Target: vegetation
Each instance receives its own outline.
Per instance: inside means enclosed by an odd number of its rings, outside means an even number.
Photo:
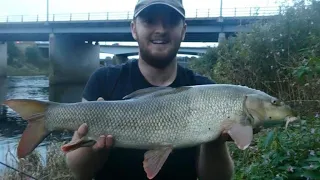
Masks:
[[[287,8],[285,13],[267,23],[259,22],[254,25],[253,30],[250,34],[241,33],[223,42],[216,48],[212,48],[201,60],[193,61],[189,64],[194,70],[209,77],[219,83],[228,83],[244,85],[262,90],[280,98],[298,110],[303,120],[299,123],[294,123],[287,131],[282,127],[268,128],[256,135],[254,145],[245,151],[240,151],[230,142],[230,146],[235,163],[236,171],[235,179],[316,179],[320,179],[320,122],[318,113],[320,103],[320,1],[310,1],[307,8],[302,0],[295,3],[294,7]]]
[[[320,21],[320,1],[310,1],[307,8],[304,2],[296,1],[294,7],[287,7],[285,12],[267,23],[259,22],[254,25],[253,30],[250,34],[241,33],[221,43],[218,47],[210,49],[201,59],[191,61],[190,67],[196,71],[209,77],[219,83],[228,83],[245,85],[265,91],[284,100],[299,111],[303,120],[293,124],[286,130],[282,127],[267,128],[256,134],[252,145],[245,151],[238,150],[232,142],[229,145],[232,156],[234,160],[236,171],[234,179],[272,179],[276,180],[289,179],[320,179],[320,122],[318,113],[320,105]],[[18,166],[21,170],[41,179],[71,179],[71,175],[66,167],[58,145],[54,144],[48,148],[52,153],[47,153],[49,161],[47,166],[38,165],[38,156],[30,156]],[[17,179],[19,174],[12,170],[6,170],[6,179]],[[40,173],[36,173],[37,168]]]
[[[49,62],[48,59],[44,58],[41,53],[39,49],[34,45],[20,45],[16,44],[13,42],[8,42],[8,75],[11,76],[19,76],[40,75],[47,75],[48,73]],[[26,46],[25,48],[23,47]]]
[[[27,179],[29,178],[30,180],[34,178],[44,180],[74,180],[70,170],[67,168],[63,152],[60,150],[60,146],[64,143],[58,141],[52,140],[47,147],[46,157],[44,157],[36,150],[30,155],[24,159],[21,160],[15,159],[15,149],[9,149],[6,155],[7,159],[14,159],[14,160],[6,163],[9,165],[14,164],[18,164],[14,168],[18,169],[18,171],[8,168],[0,172],[2,178],[6,180]]]

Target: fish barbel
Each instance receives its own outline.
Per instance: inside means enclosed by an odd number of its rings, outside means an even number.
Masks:
[[[93,101],[74,103],[62,103],[24,99],[11,99],[3,103],[18,113],[23,119],[28,121],[28,125],[24,131],[18,146],[17,152],[18,158],[23,158],[32,152],[47,135],[54,131],[67,130],[76,131],[82,123],[87,123],[89,129],[86,137],[62,146],[61,149],[66,152],[85,146],[92,146],[100,135],[111,134],[115,140],[114,147],[146,149],[143,165],[148,178],[152,179],[159,171],[173,149],[195,146],[217,139],[223,132],[228,133],[240,149],[245,149],[250,145],[253,135],[253,128],[260,126],[264,121],[293,121],[295,115],[291,108],[278,99],[261,91],[244,86],[225,84],[212,84],[208,85],[185,86],[176,88],[168,87],[154,87],[138,90],[126,96],[121,100],[113,101]]]

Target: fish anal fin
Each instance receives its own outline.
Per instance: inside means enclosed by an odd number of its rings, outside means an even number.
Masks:
[[[244,150],[247,148],[248,148],[252,141],[253,137],[253,129],[251,125],[247,125],[241,124],[237,122],[233,121],[225,121],[224,124],[223,133],[228,133],[229,135],[233,140],[239,149]]]
[[[158,86],[160,87],[151,87],[138,90],[133,92],[129,94],[122,98],[125,99],[143,98],[146,97],[154,97],[165,96],[163,95],[178,93],[189,89],[193,87],[188,86],[184,86],[176,88],[163,86]]]
[[[162,147],[155,149],[147,151],[144,155],[144,157],[143,166],[148,178],[149,179],[153,179],[159,172],[163,166],[168,157],[172,151],[172,147],[168,146],[164,147]]]
[[[96,142],[95,140],[88,139],[84,137],[78,140],[74,141],[73,141],[62,146],[61,145],[61,150],[65,153],[72,151],[81,147],[89,147],[93,146]]]

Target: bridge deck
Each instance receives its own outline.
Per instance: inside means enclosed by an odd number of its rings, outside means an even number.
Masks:
[[[130,28],[131,16],[130,12],[122,14],[123,18],[109,18],[113,15],[107,14],[104,18],[96,19],[92,19],[93,14],[88,13],[84,18],[77,19],[75,15],[69,14],[70,18],[61,18],[64,20],[57,20],[58,15],[50,15],[50,19],[47,21],[36,16],[36,19],[29,20],[24,16],[17,16],[15,21],[10,17],[0,18],[0,41],[47,41],[50,33],[61,34],[82,41],[135,41],[132,37]],[[250,24],[260,20],[267,21],[271,19],[276,15],[279,14],[279,7],[266,10],[262,8],[258,13],[254,13],[254,8],[241,9],[237,9],[234,16],[224,17],[222,23],[218,15],[216,15],[216,11],[209,10],[202,12],[196,12],[195,16],[188,17],[186,21],[188,26],[185,41],[188,42],[217,42],[219,32],[225,32],[227,37],[237,32],[247,32],[251,31]],[[236,16],[236,12],[246,14],[241,16]],[[115,17],[117,13],[112,16]],[[68,17],[67,15],[62,17]]]

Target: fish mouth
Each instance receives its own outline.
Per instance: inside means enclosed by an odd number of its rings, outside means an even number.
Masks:
[[[286,130],[289,124],[290,123],[294,122],[300,119],[300,117],[298,116],[286,116],[284,120],[285,120],[286,124],[285,123],[285,128]]]
[[[294,122],[300,120],[300,117],[298,116],[288,115],[283,118],[275,120],[271,120],[271,121],[267,119],[267,120],[261,122],[261,124],[263,127],[268,128],[280,125],[282,126],[285,122],[285,129],[287,130],[289,124]]]

